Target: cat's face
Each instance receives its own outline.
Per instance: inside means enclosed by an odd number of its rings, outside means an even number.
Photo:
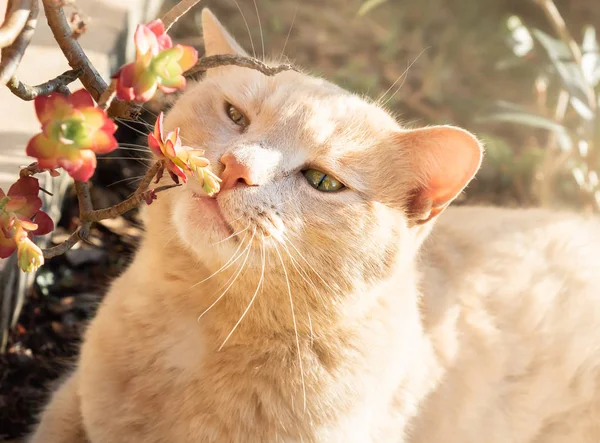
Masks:
[[[249,268],[261,268],[266,259],[270,266],[278,266],[278,260],[304,268],[311,267],[341,289],[379,279],[394,266],[399,248],[415,248],[410,241],[411,231],[440,212],[468,182],[479,166],[481,151],[475,139],[464,131],[448,127],[406,132],[381,108],[320,79],[291,71],[268,77],[256,71],[238,67],[212,69],[203,81],[188,88],[167,116],[166,129],[180,127],[183,144],[205,150],[213,171],[223,179],[222,191],[213,198],[208,198],[194,179],[172,193],[171,220],[183,242],[204,262],[218,269],[235,256]],[[207,55],[240,52],[239,47],[209,12],[204,11],[203,21]],[[438,172],[446,168],[455,168],[452,172]],[[442,153],[441,144],[449,147]]]

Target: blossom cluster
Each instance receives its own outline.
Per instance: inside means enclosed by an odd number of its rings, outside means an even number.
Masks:
[[[42,252],[38,246],[31,240],[30,236],[47,234],[53,230],[54,226],[53,222],[49,216],[41,210],[42,202],[38,196],[39,190],[38,180],[32,177],[22,177],[10,187],[7,194],[0,188],[0,258],[6,258],[18,250],[18,262],[21,269],[27,272],[31,272],[43,264],[44,260]]]
[[[59,173],[55,169],[61,168],[76,181],[87,182],[93,177],[97,163],[96,155],[110,153],[119,147],[115,135],[118,127],[107,114],[106,106],[99,106],[84,88],[71,94],[55,93],[37,96],[34,101],[35,111],[41,126],[40,131],[27,144],[26,153],[37,160],[36,172],[47,170],[53,177]],[[138,25],[134,37],[136,56],[134,61],[123,66],[114,74],[112,90],[118,99],[143,103],[152,99],[157,91],[168,94],[184,88],[186,84],[184,73],[197,63],[198,53],[193,47],[182,45],[174,45],[161,20],[156,20],[146,24]],[[7,193],[0,189],[0,258],[5,258],[17,251],[20,269],[31,273],[44,263],[43,251],[32,241],[33,236],[47,234],[55,228],[49,216],[41,210],[42,202],[38,195],[40,191],[38,180],[26,174],[11,186]],[[161,113],[155,124],[154,131],[148,135],[148,146],[176,183],[187,181],[188,177],[195,177],[210,196],[218,191],[220,179],[208,169],[210,162],[203,157],[204,151],[182,145],[179,127],[165,134],[163,129],[165,116]],[[149,205],[157,196],[153,190],[147,192],[146,200]],[[101,100],[110,104],[110,100]]]

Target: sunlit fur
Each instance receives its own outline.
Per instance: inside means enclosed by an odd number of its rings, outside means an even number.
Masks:
[[[468,133],[446,128],[406,133],[383,109],[322,80],[291,71],[270,78],[250,69],[227,67],[210,71],[206,79],[189,87],[166,118],[167,128],[181,127],[184,144],[205,150],[217,175],[222,173],[221,155],[231,151],[253,168],[259,186],[240,186],[217,195],[216,202],[234,232],[223,229],[196,182],[163,193],[145,212],[146,232],[133,263],[111,288],[87,332],[76,369],[54,395],[31,442],[39,443],[196,442],[593,443],[600,441],[600,339],[599,221],[537,210],[515,211],[487,208],[443,209],[468,182],[480,162],[480,147]],[[202,16],[207,54],[241,51],[207,10]],[[321,193],[309,185],[300,170],[308,166],[331,173],[349,187],[338,193]],[[224,107],[227,100],[245,113],[251,123],[245,131],[228,120]]]

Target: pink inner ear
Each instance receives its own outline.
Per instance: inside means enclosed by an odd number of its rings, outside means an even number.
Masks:
[[[461,129],[449,126],[439,126],[412,131],[403,136],[403,143],[410,152],[411,161],[413,169],[417,174],[422,190],[420,197],[430,200],[432,208],[441,208],[450,203],[463,189],[473,177],[479,168],[482,157],[482,148],[476,138],[468,132]]]

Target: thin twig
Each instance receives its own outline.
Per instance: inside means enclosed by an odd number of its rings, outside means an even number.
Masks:
[[[41,95],[47,95],[60,90],[60,88],[65,86],[74,81],[81,75],[81,70],[70,70],[42,84],[34,86],[30,86],[23,83],[14,75],[7,84],[8,87],[12,93],[23,100],[30,101]]]
[[[93,98],[98,101],[107,88],[107,85],[90,61],[78,42],[74,37],[70,26],[66,18],[62,6],[54,0],[42,0],[49,27],[50,27],[54,37],[59,45],[69,64],[74,69],[82,69],[82,74],[80,79],[85,88],[89,91]],[[135,112],[136,107],[127,102],[117,100],[112,103],[111,109],[108,112],[109,116],[114,117],[130,118]]]
[[[50,169],[40,168],[37,162],[35,162],[25,167],[21,168],[20,173],[20,177],[26,177],[45,172],[50,172],[51,176],[55,177],[59,175],[57,171]]]
[[[4,48],[13,44],[25,26],[30,15],[30,11],[32,8],[33,0],[15,0],[12,7],[7,14],[7,18],[0,28],[0,48]],[[37,5],[37,0],[34,1]]]
[[[146,190],[150,185],[153,179],[163,170],[164,166],[162,162],[158,161],[154,163],[146,173],[143,178],[140,182],[137,189],[136,189],[135,193],[140,193]]]
[[[563,42],[566,44],[573,58],[573,61],[577,64],[579,69],[581,69],[582,57],[581,49],[570,33],[564,20],[553,1],[554,0],[534,0],[535,3],[542,9],[555,31]],[[588,99],[588,104],[593,111],[597,108],[595,91],[592,87],[588,87],[585,91]]]
[[[155,198],[155,194],[179,185],[170,185],[162,186],[148,191],[148,188],[155,176],[165,167],[161,161],[157,161],[147,172],[134,194],[123,202],[105,209],[97,210],[93,209],[89,186],[87,182],[75,181],[75,188],[79,206],[79,216],[82,224],[62,243],[53,247],[43,250],[44,257],[48,259],[64,253],[76,245],[79,241],[87,239],[92,222],[95,222],[110,218],[116,217],[138,206],[143,201],[149,202]],[[21,175],[31,175],[45,171],[39,167],[34,163],[21,170]]]
[[[570,34],[565,22],[553,1],[554,0],[534,0],[541,8],[547,17],[556,32],[560,37],[563,42],[567,44],[575,62],[581,65],[582,57],[582,53],[577,43]]]
[[[79,206],[80,217],[85,221],[85,216],[93,211],[93,207],[88,182],[75,181],[75,188]]]
[[[138,193],[137,192],[124,201],[109,208],[93,211],[86,215],[86,220],[97,222],[103,220],[117,217],[139,206],[141,202],[151,200],[155,194],[181,185],[177,184],[173,184],[157,187],[157,188]]]
[[[29,45],[33,36],[37,23],[37,17],[39,10],[39,6],[37,1],[33,1],[30,8],[27,22],[14,42],[9,46],[3,49],[2,49],[0,65],[0,86],[6,84],[15,73],[25,51]]]
[[[202,0],[183,0],[179,2],[165,14],[162,19],[167,33],[174,24],[193,7]]]
[[[108,109],[111,105],[112,102],[116,96],[116,81],[117,80],[113,79],[106,90],[103,92],[98,101],[98,107],[103,110]]]
[[[89,229],[91,225],[91,222],[83,222],[80,227],[79,227],[70,235],[68,239],[58,245],[43,250],[43,254],[45,259],[49,259],[59,255],[62,255],[78,243],[79,241],[87,239],[89,233]]]
[[[220,54],[201,58],[194,67],[187,71],[185,75],[192,75],[213,68],[224,66],[232,65],[256,70],[268,76],[272,76],[284,71],[297,71],[297,68],[290,64],[284,64],[272,67],[259,60],[252,58],[237,55],[225,54]]]

